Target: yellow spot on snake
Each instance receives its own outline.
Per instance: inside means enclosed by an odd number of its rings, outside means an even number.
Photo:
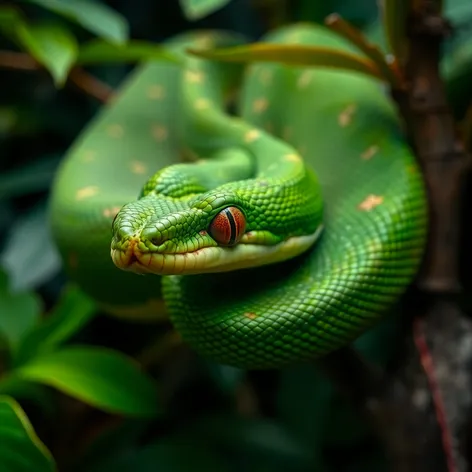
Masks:
[[[250,143],[255,141],[256,140],[260,137],[260,133],[258,130],[254,129],[252,129],[245,134],[244,139],[246,143]]]
[[[268,100],[264,98],[259,98],[254,101],[252,107],[254,112],[256,113],[260,113],[264,112],[267,108],[269,104]]]
[[[198,71],[192,71],[188,70],[185,74],[185,78],[187,82],[192,83],[202,83],[204,78],[203,73]]]
[[[90,162],[94,160],[95,160],[96,154],[96,152],[91,150],[85,150],[83,153],[82,158],[83,162]]]
[[[209,48],[213,46],[214,42],[214,38],[213,38],[209,35],[205,35],[198,38],[197,38],[195,42],[198,47],[207,48]]]
[[[152,136],[154,137],[156,141],[161,142],[165,141],[168,137],[169,132],[167,128],[163,126],[158,124],[153,124],[151,130]]]
[[[356,110],[356,106],[354,104],[350,104],[342,111],[338,117],[338,122],[341,127],[345,127],[349,125],[351,122],[354,114]]]
[[[301,157],[299,155],[292,153],[293,154],[288,154],[284,156],[285,160],[291,162],[299,162],[301,161]]]
[[[98,193],[99,189],[97,186],[88,186],[77,190],[76,195],[76,200],[81,200],[86,198],[90,198]]]
[[[149,86],[147,90],[147,97],[152,100],[160,100],[164,98],[165,94],[165,92],[163,86],[156,84]]]
[[[365,160],[370,160],[378,151],[378,146],[374,145],[368,148],[361,154],[361,158]]]
[[[120,207],[114,207],[110,208],[105,208],[102,213],[104,217],[112,219],[113,218],[114,218],[119,211],[120,209]]]
[[[132,161],[130,164],[131,171],[135,174],[143,174],[145,173],[147,169],[143,162],[134,160],[136,161]]]
[[[267,69],[262,69],[259,74],[259,79],[262,84],[267,86],[268,84],[269,86],[272,81],[272,79],[273,75],[271,71]]]
[[[301,89],[305,88],[309,85],[313,78],[313,71],[309,70],[304,70],[300,75],[297,82],[297,87]]]
[[[289,33],[286,37],[286,40],[291,43],[295,44],[301,42],[302,38],[302,36],[300,32],[291,32],[293,33]]]
[[[201,110],[209,108],[210,104],[210,100],[204,98],[200,98],[196,100],[195,104],[195,108],[199,110]]]
[[[243,316],[251,320],[253,320],[257,318],[257,314],[256,314],[252,312],[245,312]]]
[[[382,196],[379,196],[372,194],[366,197],[363,202],[362,202],[358,205],[358,209],[364,211],[369,211],[371,210],[382,203],[384,199]]]
[[[124,132],[124,128],[121,125],[117,124],[112,124],[107,127],[107,134],[111,137],[115,138],[119,138],[123,136]]]

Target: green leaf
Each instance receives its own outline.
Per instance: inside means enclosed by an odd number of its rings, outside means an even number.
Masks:
[[[0,8],[0,31],[12,40],[16,36],[15,30],[20,26],[24,24],[23,17],[19,11],[12,7],[8,6],[4,6]]]
[[[57,351],[40,355],[11,373],[22,378],[51,386],[86,403],[109,412],[133,416],[149,416],[158,413],[158,397],[156,387],[152,379],[139,370],[138,366],[128,357],[118,352],[102,348],[90,347],[67,347]]]
[[[91,0],[27,0],[31,3],[37,4],[80,25],[96,35],[115,43],[125,43],[128,38],[128,25],[126,19],[116,11],[112,9],[103,3]]]
[[[52,156],[43,156],[39,159],[24,164],[12,170],[3,172],[0,176],[0,199],[3,199],[27,195],[35,192],[48,190],[50,187],[57,170],[58,165],[62,156],[56,155]],[[18,118],[24,118],[21,114]]]
[[[24,400],[36,404],[49,414],[54,414],[57,410],[57,405],[53,396],[50,394],[51,392],[49,388],[43,385],[20,379],[8,374],[0,378],[0,395],[7,395],[19,400]]]
[[[281,45],[261,43],[257,43],[247,46],[241,46],[204,51],[191,50],[190,52],[197,56],[227,62],[240,62],[244,63],[253,61],[282,63],[290,65],[305,66],[316,66],[360,72],[369,75],[378,79],[385,80],[375,64],[371,61],[357,55],[327,47],[310,46],[300,45]]]
[[[186,18],[190,20],[197,20],[205,17],[211,14],[229,4],[231,0],[180,0],[180,4]]]
[[[22,44],[29,53],[40,63],[49,70],[55,82],[56,86],[60,87],[64,84],[77,56],[78,46],[75,37],[68,30],[57,25],[39,25],[37,26],[25,26],[19,29],[17,34]]]
[[[40,300],[34,293],[11,293],[8,283],[8,278],[5,272],[0,269],[0,336],[4,337],[10,349],[15,350],[20,340],[24,333],[38,322],[42,309]]]
[[[30,290],[56,273],[60,268],[60,258],[50,232],[50,227],[48,223],[48,208],[46,202],[41,202],[29,212],[18,219],[10,231],[0,259],[1,263],[9,273],[12,291],[18,291]]]
[[[17,354],[14,359],[14,365],[19,365],[24,363],[39,353],[43,353],[50,352],[77,332],[93,317],[96,312],[96,306],[95,302],[81,291],[78,287],[72,286],[68,286],[51,314],[38,325],[31,330],[23,337],[19,346]]]
[[[81,65],[112,63],[135,62],[153,60],[161,60],[173,62],[178,62],[174,55],[160,46],[155,44],[142,41],[131,41],[123,45],[118,45],[96,39],[85,44],[80,48],[77,63]]]
[[[69,71],[77,55],[78,48],[75,37],[66,29],[58,25],[29,25],[25,20],[20,12],[10,7],[5,7],[0,10],[0,30],[16,44],[27,52],[37,61],[49,70],[57,86],[62,86],[66,79]]]
[[[20,406],[13,398],[6,396],[0,396],[0,470],[7,472],[29,472],[34,470],[36,472],[52,472],[56,470],[54,460],[51,454],[37,436],[31,424],[23,410]]]

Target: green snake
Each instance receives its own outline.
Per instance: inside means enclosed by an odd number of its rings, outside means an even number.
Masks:
[[[415,275],[422,257],[426,232],[427,208],[422,174],[405,139],[398,114],[382,83],[359,73],[325,68],[291,67],[273,63],[253,63],[246,67],[189,56],[186,49],[241,45],[241,38],[226,32],[201,31],[184,34],[166,43],[166,47],[182,59],[179,63],[153,62],[138,66],[116,97],[85,129],[65,157],[53,185],[50,208],[53,233],[69,277],[111,314],[134,318],[168,316],[182,338],[199,353],[221,363],[249,369],[278,368],[291,363],[315,359],[351,342],[376,323],[397,300]],[[324,27],[304,24],[284,27],[267,35],[263,42],[320,45],[352,51],[352,46]],[[235,110],[227,108],[237,95]]]

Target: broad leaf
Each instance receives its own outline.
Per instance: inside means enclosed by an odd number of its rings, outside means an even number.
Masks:
[[[54,79],[56,86],[61,87],[65,83],[70,69],[73,65],[77,55],[78,47],[75,37],[66,29],[56,25],[40,25],[36,26],[25,26],[18,31],[18,36],[23,46],[38,62],[48,69]]]
[[[10,275],[12,290],[17,291],[29,290],[33,288],[55,274],[60,268],[60,262],[59,255],[50,233],[46,203],[42,202],[30,211],[17,220],[15,224],[11,229],[0,259],[1,264],[5,267]]]
[[[49,70],[57,86],[62,86],[66,80],[69,70],[73,64],[77,54],[77,45],[75,37],[66,29],[56,25],[29,25],[19,11],[10,7],[5,7],[0,9],[0,30],[19,47],[27,52],[37,61]]]
[[[93,316],[96,312],[96,306],[93,300],[83,293],[81,290],[74,286],[69,286],[63,293],[61,298],[54,308],[54,311],[38,325],[28,332],[23,338],[19,346],[17,354],[14,360],[15,365],[19,365],[24,363],[39,353],[45,353],[53,350],[62,343],[67,340],[82,328]]]
[[[23,410],[20,406],[13,398],[6,396],[0,396],[0,470],[7,472],[30,472],[34,470],[36,472],[52,472],[56,470],[55,464],[51,454],[37,436],[31,424]]]
[[[136,62],[154,60],[162,60],[166,61],[177,62],[177,59],[168,51],[156,44],[139,41],[131,41],[123,45],[118,45],[99,40],[95,40],[85,44],[80,48],[77,63],[83,65],[111,63]]]
[[[369,75],[378,79],[385,80],[376,65],[371,61],[363,58],[357,55],[325,47],[298,45],[278,45],[262,43],[258,43],[250,45],[202,51],[192,50],[189,52],[201,57],[228,62],[276,62],[290,65],[305,66],[316,66],[360,72]]]
[[[6,340],[7,344],[11,350],[15,350],[22,336],[32,327],[38,322],[42,307],[39,299],[34,293],[12,293],[9,287],[6,273],[0,269],[0,336]]]
[[[186,18],[190,20],[197,20],[209,15],[229,4],[231,0],[180,0],[180,4]]]
[[[96,347],[69,347],[50,353],[40,355],[12,372],[12,374],[28,380],[39,382],[53,387],[84,402],[106,411],[133,416],[149,416],[158,413],[158,396],[156,387],[152,379],[142,372],[130,358],[118,352]]]
[[[4,6],[0,8],[0,31],[6,36],[14,42],[16,38],[17,30],[23,26],[24,26],[24,20],[22,14],[16,9],[12,7],[8,6]]]
[[[61,156],[55,155],[53,156],[43,156],[39,159],[33,161],[29,163],[19,166],[12,170],[3,172],[0,176],[0,199],[15,197],[29,194],[40,191],[45,191],[49,189],[56,173],[57,167]]]
[[[49,387],[33,382],[27,381],[7,374],[0,378],[0,395],[7,395],[19,400],[25,400],[37,405],[49,414],[55,413],[57,409],[57,404],[54,398],[51,394]]]
[[[124,43],[128,38],[128,25],[126,19],[116,11],[107,6],[104,2],[89,0],[27,0],[31,3],[35,3],[80,25],[98,36],[115,43]]]

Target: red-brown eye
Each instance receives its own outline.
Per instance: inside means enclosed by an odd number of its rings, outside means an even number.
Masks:
[[[246,224],[246,220],[242,211],[235,207],[228,207],[219,212],[214,218],[210,224],[208,232],[216,242],[222,245],[231,246],[236,244],[240,240],[244,233]]]

